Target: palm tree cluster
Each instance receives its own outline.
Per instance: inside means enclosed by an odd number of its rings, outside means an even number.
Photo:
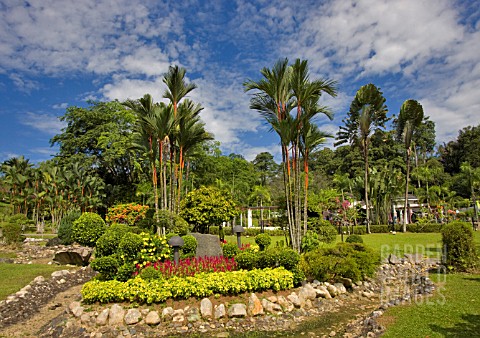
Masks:
[[[186,158],[194,152],[196,146],[208,140],[213,140],[213,135],[205,131],[205,124],[201,120],[199,114],[203,109],[200,104],[195,103],[186,97],[190,92],[196,88],[195,84],[186,82],[185,77],[186,70],[177,66],[171,66],[164,76],[163,81],[167,87],[163,97],[169,100],[168,104],[161,102],[155,103],[151,95],[147,94],[137,100],[128,100],[123,103],[137,115],[135,148],[145,154],[149,162],[154,195],[154,204],[158,223],[158,210],[163,209],[178,213],[182,194],[183,179],[185,168]]]
[[[245,91],[253,91],[249,107],[258,111],[270,125],[272,130],[279,135],[282,152],[282,162],[289,235],[292,247],[296,250],[300,250],[301,238],[306,233],[307,227],[308,170],[308,159],[310,152],[325,142],[326,137],[331,136],[318,129],[313,120],[318,114],[322,114],[332,119],[333,115],[329,108],[319,105],[320,96],[325,93],[331,96],[336,96],[336,82],[332,80],[310,80],[307,60],[298,59],[290,66],[288,59],[278,60],[272,69],[265,68],[261,70],[262,78],[257,81],[249,80],[244,83]],[[303,184],[301,178],[303,168],[304,175]],[[303,212],[303,226],[302,223],[302,208]]]
[[[44,162],[37,168],[21,155],[4,162],[0,169],[3,175],[2,181],[4,194],[14,213],[30,214],[37,225],[46,217],[50,219],[54,229],[58,229],[61,218],[68,212],[72,210],[89,211],[94,211],[103,204],[105,184],[101,179],[76,163],[65,166],[60,166],[51,161]]]

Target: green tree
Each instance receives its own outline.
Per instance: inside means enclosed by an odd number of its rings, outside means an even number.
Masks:
[[[362,151],[362,155],[364,160],[364,195],[366,211],[366,216],[367,232],[370,232],[370,216],[369,218],[370,208],[368,194],[369,189],[368,184],[369,180],[368,176],[369,168],[369,150],[370,140],[373,128],[377,129],[384,128],[388,119],[386,115],[387,109],[382,92],[374,84],[367,84],[358,90],[354,99],[351,104],[346,120],[343,120],[346,126],[341,126],[337,136],[338,142],[334,145],[340,145],[348,142],[352,145],[359,146]]]
[[[440,159],[444,166],[446,172],[452,174],[459,173],[462,163],[467,162],[474,168],[480,167],[480,154],[478,150],[480,147],[480,125],[475,126],[468,126],[459,131],[459,134],[456,140],[443,145],[439,147]]]
[[[415,131],[421,124],[424,117],[423,107],[416,101],[411,99],[406,101],[402,104],[397,121],[397,136],[399,139],[403,139],[406,151],[406,168],[404,209],[405,215],[408,215],[408,199],[409,185],[410,163],[412,148],[411,149],[412,139]],[[407,217],[404,217],[403,224],[403,232],[406,232]]]
[[[180,215],[182,217],[190,224],[194,225],[194,231],[197,231],[201,233],[208,233],[210,225],[219,225],[232,219],[237,213],[235,202],[233,200],[228,194],[218,189],[211,187],[202,187],[188,193],[182,201],[182,205]]]
[[[252,163],[253,163],[255,170],[259,173],[260,177],[260,182],[262,186],[266,186],[268,180],[275,176],[278,170],[278,164],[274,160],[273,155],[268,152],[262,152],[257,154],[255,158]]]
[[[480,167],[474,168],[467,162],[463,162],[460,168],[464,178],[467,183],[467,185],[470,189],[470,195],[472,202],[474,210],[474,218],[476,222],[478,219],[478,209],[477,204],[476,193],[480,188]]]

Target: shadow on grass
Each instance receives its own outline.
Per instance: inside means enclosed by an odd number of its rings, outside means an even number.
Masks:
[[[480,315],[466,314],[461,316],[463,322],[456,323],[454,327],[448,328],[442,327],[438,325],[432,324],[430,326],[431,330],[440,334],[444,337],[456,337],[460,338],[469,337],[479,337],[480,331]]]
[[[480,284],[480,276],[478,277],[464,277],[463,279],[465,280],[479,282]]]

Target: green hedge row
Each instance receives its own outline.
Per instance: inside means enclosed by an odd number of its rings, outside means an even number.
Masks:
[[[429,223],[425,224],[413,223],[411,224],[407,224],[406,227],[407,232],[416,233],[426,233],[441,232],[444,225],[439,223]],[[389,233],[392,229],[392,225],[371,225],[370,228],[371,233]],[[366,226],[353,226],[353,233],[361,235],[366,234]],[[395,231],[401,232],[403,228],[401,224],[395,224]]]
[[[126,301],[151,304],[163,302],[170,298],[179,299],[186,299],[190,297],[208,297],[215,294],[228,295],[250,292],[257,292],[271,289],[276,291],[293,288],[293,274],[282,267],[274,269],[243,271],[237,271],[210,273],[202,273],[192,276],[183,278],[179,277],[173,277],[167,280],[160,279],[148,281],[138,277],[124,282],[114,280],[106,281],[92,280],[83,285],[81,293],[84,302],[89,304],[97,302],[101,303],[122,302]]]
[[[241,236],[256,236],[261,233],[262,233],[260,228],[244,228],[245,232],[241,234],[243,235]],[[282,236],[286,235],[284,231],[280,229],[274,230],[265,229],[264,232],[265,233],[271,236]],[[219,233],[219,227],[217,226],[210,226],[209,229],[209,234],[218,235]],[[232,228],[229,226],[223,227],[223,228],[225,236],[231,236],[232,234]]]

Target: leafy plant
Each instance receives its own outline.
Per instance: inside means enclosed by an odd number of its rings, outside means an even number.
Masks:
[[[119,243],[119,252],[120,256],[124,262],[133,262],[137,260],[141,250],[145,250],[144,243],[143,239],[141,235],[130,233],[126,233],[121,239]]]
[[[22,233],[21,225],[16,223],[12,223],[8,222],[3,225],[3,234],[6,244],[12,244],[16,243],[21,242],[22,238],[21,231]]]
[[[244,250],[235,256],[235,259],[237,263],[239,269],[250,270],[254,269],[257,265],[257,260],[258,258],[255,252],[251,250]]]
[[[231,258],[233,257],[240,252],[239,248],[238,248],[237,244],[233,243],[227,243],[222,246],[222,248],[223,256],[227,258]]]
[[[120,243],[124,235],[130,231],[127,225],[115,224],[107,228],[106,232],[97,240],[96,245],[96,256],[99,257],[112,255],[118,251]]]
[[[195,237],[191,235],[186,235],[181,237],[184,241],[184,245],[181,247],[182,255],[184,258],[193,257],[195,256],[197,247],[197,241]]]
[[[330,243],[334,242],[338,233],[336,228],[328,221],[322,219],[319,217],[314,218],[309,218],[308,223],[308,229],[313,231],[318,234],[318,241],[326,243]]]
[[[114,279],[118,271],[119,263],[115,256],[111,255],[113,256],[108,256],[96,258],[90,264],[92,269],[100,273],[99,279],[104,280],[109,280]]]
[[[278,265],[281,266],[290,271],[292,271],[296,268],[298,264],[300,259],[300,255],[294,250],[290,248],[282,248],[282,249],[278,251]]]
[[[94,213],[86,212],[81,215],[73,224],[72,229],[72,237],[73,241],[83,245],[92,247],[95,246],[97,240],[102,236],[106,229],[105,223],[99,215]]]
[[[273,249],[268,250],[260,251],[257,255],[257,262],[256,266],[261,269],[266,268],[275,268],[277,264],[277,251]]]
[[[73,223],[81,216],[81,212],[77,211],[72,211],[67,214],[67,215],[63,217],[60,223],[58,231],[58,236],[61,241],[61,243],[65,245],[69,245],[73,243],[72,232]]]
[[[142,205],[134,203],[128,203],[126,204],[119,204],[109,208],[106,217],[106,221],[116,223],[122,224],[133,225],[137,222],[145,218],[147,211],[150,208],[146,205]]]
[[[308,252],[313,250],[319,247],[320,243],[319,237],[318,234],[310,230],[308,230],[306,234],[303,237],[301,243],[301,252]]]
[[[363,238],[359,235],[355,234],[351,234],[353,235],[349,235],[346,239],[345,242],[350,243],[363,243]]]

